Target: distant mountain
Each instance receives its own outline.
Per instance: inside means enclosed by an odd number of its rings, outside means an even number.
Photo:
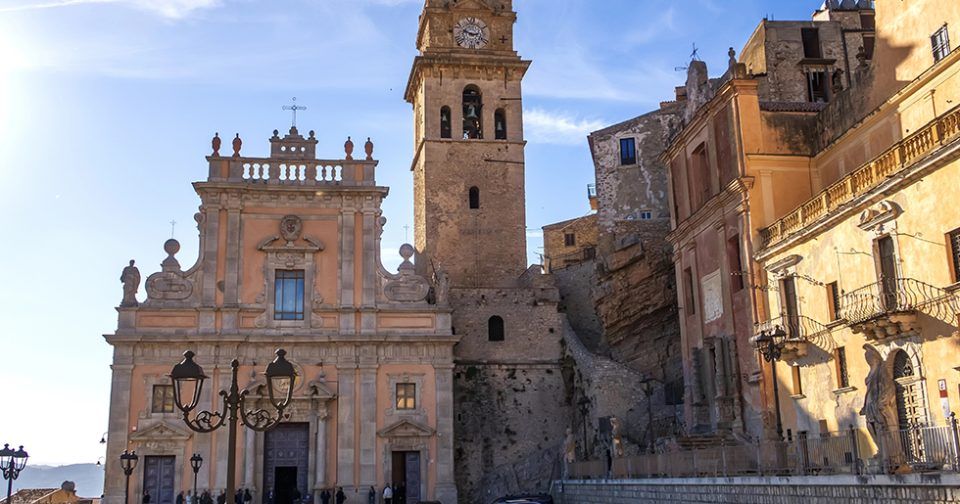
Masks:
[[[27,465],[14,483],[14,492],[22,488],[59,488],[64,481],[73,481],[76,485],[77,495],[83,497],[98,497],[103,493],[104,474],[102,468],[95,464],[85,463],[60,466]],[[6,498],[6,489],[4,484],[3,493],[2,498]]]

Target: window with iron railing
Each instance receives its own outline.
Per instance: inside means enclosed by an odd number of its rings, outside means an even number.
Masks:
[[[930,36],[934,61],[938,62],[943,59],[946,55],[950,53],[950,45],[948,29],[946,23],[939,29]]]
[[[947,234],[951,265],[953,276],[953,282],[960,282],[960,228],[959,228],[952,231]]]
[[[831,282],[826,285],[826,289],[828,305],[829,319],[831,321],[837,321],[840,317],[840,296],[838,284],[837,282]]]

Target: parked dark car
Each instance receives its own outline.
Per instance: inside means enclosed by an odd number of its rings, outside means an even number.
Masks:
[[[493,504],[555,504],[552,496],[545,494],[539,494],[535,495],[523,495],[502,497],[496,500]]]

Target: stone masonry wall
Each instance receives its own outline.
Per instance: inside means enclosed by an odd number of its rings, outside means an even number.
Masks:
[[[558,295],[549,275],[526,275],[520,280],[529,287],[509,289],[451,289],[454,332],[462,338],[455,349],[454,390],[455,469],[460,502],[467,504],[487,504],[502,495],[524,492],[546,491],[551,481],[559,476],[557,465],[565,431],[572,416],[573,372],[564,368],[562,336],[563,316],[557,310]],[[503,317],[505,330],[503,341],[490,341],[488,337],[488,319],[493,316]]]
[[[928,475],[876,476],[865,477],[845,476],[715,478],[687,479],[660,479],[605,481],[597,480],[556,482],[551,490],[557,504],[638,504],[649,503],[678,504],[713,503],[788,504],[792,503],[815,504],[859,503],[880,504],[946,504],[960,501],[960,479],[955,475]]]
[[[596,260],[592,260],[553,271],[560,293],[560,302],[559,309],[566,314],[568,320],[579,338],[587,348],[594,352],[598,351],[601,341],[603,329],[595,311],[593,292],[597,282],[596,269]]]

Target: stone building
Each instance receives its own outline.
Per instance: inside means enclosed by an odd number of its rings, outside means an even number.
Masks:
[[[687,96],[684,126],[662,157],[669,165],[674,228],[668,237],[674,247],[686,383],[685,415],[690,432],[756,439],[777,436],[776,413],[782,411],[784,435],[823,435],[853,425],[868,430],[863,408],[878,381],[867,379],[868,360],[883,360],[875,371],[897,377],[886,390],[895,390],[904,422],[887,421],[885,429],[905,425],[905,421],[942,421],[942,415],[929,414],[929,399],[940,394],[936,381],[955,388],[956,302],[947,287],[952,284],[949,233],[958,226],[950,211],[932,209],[952,198],[949,127],[956,88],[949,76],[952,57],[945,27],[956,22],[958,7],[954,2],[933,0],[908,4],[880,0],[875,11],[865,2],[827,2],[810,23],[763,22],[720,79],[708,79],[704,63],[692,63],[683,95]],[[778,326],[787,333],[782,361],[776,363],[780,404],[775,403],[772,368],[758,356],[753,336],[772,333]],[[896,306],[895,286],[918,286],[909,307]],[[831,77],[830,93],[812,93],[817,67]],[[889,313],[907,311],[905,324]],[[870,343],[869,358],[861,358],[863,343]],[[925,372],[935,373],[938,380],[923,381]],[[818,41],[820,58],[809,58]],[[912,206],[922,217],[902,211]]]
[[[404,97],[413,106],[415,139],[413,164],[415,228],[418,271],[425,276],[447,275],[453,330],[459,340],[455,351],[456,367],[454,371],[456,478],[463,502],[485,502],[507,493],[546,489],[558,469],[558,457],[571,411],[571,383],[564,380],[562,332],[563,316],[557,311],[558,293],[551,277],[527,265],[524,177],[524,142],[521,80],[530,64],[514,51],[513,27],[517,17],[510,0],[426,0],[416,43],[419,53],[414,62]]]
[[[948,40],[960,20],[960,4],[933,0],[905,5],[878,1],[876,13],[876,45],[873,64],[860,69],[851,88],[838,95],[817,118],[817,150],[805,160],[812,184],[795,190],[802,200],[791,205],[775,204],[776,214],[755,222],[760,229],[755,244],[760,282],[770,287],[761,292],[763,320],[757,331],[780,327],[788,334],[783,358],[776,363],[780,394],[779,405],[785,429],[801,436],[817,437],[853,426],[862,430],[872,452],[882,451],[893,466],[927,468],[937,461],[937,448],[932,444],[939,425],[947,425],[960,400],[958,316],[960,312],[960,213],[952,203],[960,196],[960,111],[956,105],[960,99],[960,54]]]
[[[542,260],[544,269],[548,273],[574,265],[593,260],[596,256],[596,251],[598,240],[597,214],[591,214],[583,217],[567,220],[542,227],[543,234],[544,250]]]
[[[202,204],[196,217],[200,242],[198,262],[184,270],[176,257],[180,244],[171,238],[164,245],[167,256],[158,272],[146,277],[146,299],[140,304],[135,296],[141,277],[133,262],[123,273],[124,292],[116,332],[104,336],[114,352],[104,497],[107,504],[124,501],[124,479],[118,457],[123,450],[136,450],[141,461],[129,484],[133,496],[148,490],[157,504],[172,504],[175,494],[193,487],[189,457],[196,452],[205,459],[197,486],[214,492],[226,486],[228,438],[225,431],[199,435],[188,429],[174,405],[169,372],[185,350],[193,350],[212,383],[203,389],[200,407],[219,411],[218,391],[229,387],[232,358],[240,360],[239,385],[247,394],[247,409],[257,408],[265,393],[262,371],[278,347],[284,348],[299,374],[287,420],[266,434],[243,428],[238,446],[237,487],[251,489],[258,503],[271,491],[275,504],[292,503],[296,492],[317,498],[321,489],[340,486],[356,503],[369,487],[405,482],[409,501],[436,500],[455,502],[453,427],[453,349],[459,338],[452,333],[449,303],[442,295],[444,282],[434,285],[414,272],[412,245],[399,250],[404,260],[396,274],[386,271],[380,261],[380,237],[385,221],[380,207],[389,190],[376,184],[372,142],[356,159],[349,139],[343,159],[316,159],[314,132],[304,138],[294,126],[283,138],[274,130],[268,157],[242,155],[239,134],[232,142],[232,155],[219,154],[220,140],[215,136],[206,179],[193,184]],[[437,293],[435,303],[427,303],[431,286]]]

